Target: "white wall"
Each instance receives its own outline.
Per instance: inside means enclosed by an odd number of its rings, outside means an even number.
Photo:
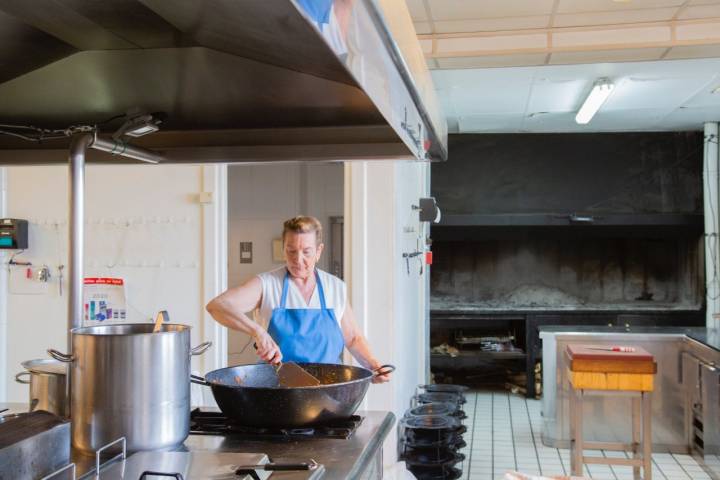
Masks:
[[[256,274],[282,266],[283,262],[274,262],[272,258],[271,241],[281,237],[283,221],[300,214],[313,215],[321,221],[325,234],[326,248],[329,240],[329,216],[343,216],[343,164],[283,164],[279,165],[234,165],[228,167],[228,286],[236,286],[246,281]],[[250,337],[237,331],[228,331],[228,363],[233,365],[257,362],[257,358],[250,344]],[[249,264],[240,264],[239,242],[253,242],[253,262]],[[320,268],[328,270],[329,251],[327,248],[319,264]]]
[[[192,326],[192,345],[200,344],[206,338],[212,339],[217,332],[209,329],[204,310],[205,298],[216,292],[206,292],[208,282],[203,278],[216,267],[204,268],[202,247],[210,235],[203,231],[207,205],[200,204],[198,194],[205,188],[203,170],[221,167],[179,166],[105,166],[89,165],[86,170],[85,276],[118,276],[127,280],[128,322],[148,322],[160,308],[168,310],[171,321]],[[7,315],[3,320],[7,321],[7,346],[1,353],[8,365],[3,377],[7,382],[7,395],[0,400],[27,401],[27,387],[13,382],[12,375],[21,370],[20,361],[36,358],[47,358],[46,348],[66,349],[67,268],[63,296],[59,295],[58,264],[67,265],[67,167],[7,167],[6,216],[30,220],[29,239],[30,247],[15,259],[31,261],[35,267],[46,263],[52,270],[53,279],[47,284],[24,278],[25,268],[10,266],[8,281],[2,287],[7,294]],[[209,357],[194,357],[192,369],[202,372],[217,366],[204,358],[214,358],[210,352]]]
[[[406,410],[418,384],[426,383],[426,328],[426,311],[428,303],[426,296],[427,269],[420,275],[418,258],[411,262],[409,275],[402,255],[424,245],[426,226],[418,221],[418,212],[412,209],[420,197],[427,196],[427,180],[428,168],[426,164],[403,162],[370,162],[348,164],[346,168],[346,203],[349,214],[346,219],[350,268],[346,269],[353,303],[360,324],[375,354],[381,362],[394,364],[397,368],[391,383],[372,386],[366,398],[365,408],[372,410],[391,410],[399,419]],[[404,467],[396,468],[396,431],[392,431],[385,444],[385,471],[404,475]]]

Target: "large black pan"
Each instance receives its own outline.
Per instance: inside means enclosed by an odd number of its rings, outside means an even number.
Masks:
[[[391,365],[385,365],[374,371],[359,367],[335,364],[297,363],[321,381],[320,386],[304,387],[280,387],[274,367],[268,364],[243,365],[215,370],[207,373],[204,379],[196,376],[191,377],[193,382],[211,387],[213,395],[221,410],[229,419],[242,425],[253,427],[284,428],[299,428],[322,424],[350,417],[361,403],[373,377],[394,371],[395,367]]]

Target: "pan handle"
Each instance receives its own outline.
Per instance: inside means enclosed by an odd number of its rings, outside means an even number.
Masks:
[[[206,386],[210,386],[209,382],[206,381],[205,378],[195,375],[191,374],[190,377],[190,381],[193,383]]]
[[[66,363],[70,363],[74,361],[74,357],[71,355],[62,353],[57,350],[53,349],[48,349],[47,352],[51,357],[59,361]]]
[[[195,347],[190,350],[190,355],[193,356],[200,355],[204,353],[206,351],[212,346],[212,342],[211,341],[207,341]]]
[[[386,365],[382,365],[373,371],[373,377],[377,377],[376,376],[388,374],[393,372],[397,369],[394,365],[390,364],[384,364]]]
[[[30,377],[31,373],[32,372],[26,371],[19,373],[15,375],[15,380],[17,383],[26,384],[30,384],[30,381],[21,379],[21,377],[26,375]]]

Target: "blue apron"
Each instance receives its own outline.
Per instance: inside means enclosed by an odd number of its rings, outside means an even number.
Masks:
[[[344,341],[342,332],[337,321],[333,310],[326,307],[324,291],[319,275],[316,270],[315,274],[321,309],[304,308],[296,309],[286,309],[286,303],[289,285],[289,272],[284,277],[280,306],[273,309],[269,323],[268,332],[279,347],[282,353],[284,361],[319,363],[340,363],[340,359],[344,346]]]

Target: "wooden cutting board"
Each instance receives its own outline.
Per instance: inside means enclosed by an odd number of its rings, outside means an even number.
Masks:
[[[621,352],[598,350],[596,348],[609,348],[613,345],[591,345],[569,344],[566,349],[566,353],[570,370],[576,372],[634,373],[654,374],[658,371],[653,355],[640,347],[633,347],[635,352]]]

